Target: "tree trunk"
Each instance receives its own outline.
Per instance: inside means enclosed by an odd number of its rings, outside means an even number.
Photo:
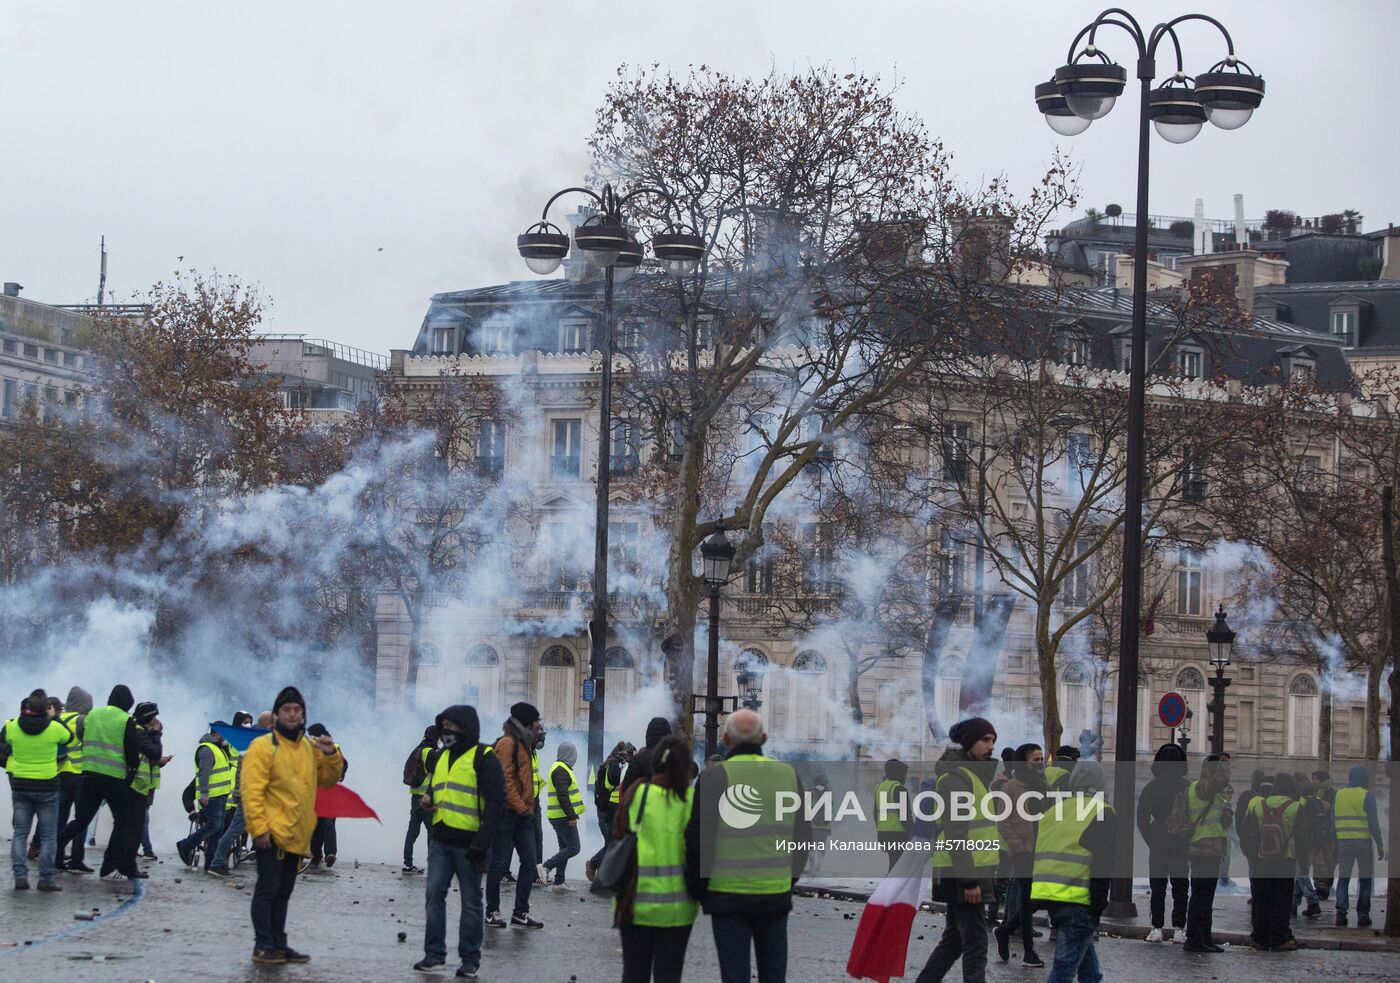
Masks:
[[[860,651],[858,647],[854,652],[847,650],[849,670],[848,692],[847,693],[851,719],[855,733],[859,735],[863,732],[863,713],[860,692],[860,680],[861,676],[859,671]],[[863,754],[863,745],[858,739],[853,748],[854,760],[861,761]]]
[[[1332,757],[1333,706],[1334,702],[1334,681],[1328,667],[1324,665],[1320,669],[1319,673],[1321,684],[1318,743],[1319,759],[1324,762],[1330,762]]]
[[[1395,903],[1400,896],[1400,862],[1395,848],[1400,844],[1400,808],[1396,808],[1396,762],[1400,760],[1400,571],[1396,567],[1394,511],[1394,486],[1388,485],[1383,488],[1381,521],[1383,566],[1386,579],[1386,605],[1388,617],[1382,633],[1385,643],[1382,662],[1389,662],[1392,668],[1390,682],[1390,753],[1389,778],[1390,800],[1388,842],[1392,849],[1388,860],[1387,889],[1387,914],[1383,934],[1389,937],[1400,937],[1400,904]]]
[[[664,672],[671,699],[673,721],[687,740],[692,740],[695,732],[694,707],[695,635],[704,582],[694,574],[691,541],[700,509],[700,486],[705,436],[704,432],[687,441],[678,474],[676,505],[672,520],[665,589],[667,604],[662,645]]]
[[[1385,650],[1382,648],[1368,660],[1366,686],[1366,728],[1364,757],[1370,761],[1378,761],[1380,757],[1381,678],[1385,668]]]
[[[410,628],[408,652],[408,663],[406,671],[404,696],[403,701],[405,706],[411,708],[416,705],[416,694],[418,679],[423,615],[421,601],[410,602],[405,597],[405,606],[410,622]]]
[[[961,598],[938,601],[926,636],[921,671],[921,692],[926,723],[934,740],[940,742],[946,739],[948,729],[953,722],[941,721],[938,716],[936,698],[937,679],[943,650],[946,646],[954,619],[961,605]]]
[[[1058,698],[1058,676],[1056,664],[1058,647],[1052,642],[1049,627],[1050,606],[1051,602],[1038,604],[1036,614],[1036,640],[1039,682],[1042,699],[1042,725],[1046,756],[1050,756],[1062,743],[1063,728],[1059,713]]]

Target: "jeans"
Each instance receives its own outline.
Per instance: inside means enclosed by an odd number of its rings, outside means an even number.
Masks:
[[[571,825],[568,819],[551,819],[550,823],[554,830],[559,848],[558,852],[543,863],[545,869],[555,872],[554,883],[561,884],[566,881],[566,867],[568,860],[580,853],[581,841],[577,825]]]
[[[944,932],[915,983],[939,983],[957,960],[961,957],[963,978],[966,983],[982,983],[985,979],[988,937],[984,905],[955,901],[948,904]]]
[[[81,795],[82,773],[59,773],[59,801],[58,808],[57,829],[60,833],[67,825]],[[66,866],[67,860],[60,854],[56,862],[58,866]]]
[[[149,800],[148,801],[142,825],[142,831],[140,841],[140,845],[143,851],[148,855],[155,854],[150,839],[149,827],[150,823]]]
[[[1190,894],[1188,902],[1186,928],[1186,944],[1190,946],[1202,946],[1212,944],[1213,905],[1220,868],[1220,857],[1193,856],[1189,858]]]
[[[1101,983],[1103,976],[1094,946],[1094,938],[1098,922],[1090,914],[1086,905],[1062,905],[1051,911],[1050,918],[1056,933],[1055,954],[1046,983],[1073,983],[1077,975],[1078,983]]]
[[[180,841],[181,846],[197,849],[203,846],[206,852],[204,866],[206,870],[212,862],[213,851],[217,846],[219,836],[223,832],[227,809],[227,796],[211,797],[200,810],[199,827],[190,835]]]
[[[612,832],[614,819],[616,814],[616,805],[610,803],[608,808],[599,808],[598,817],[598,823],[603,839],[603,844],[597,852],[589,859],[588,864],[595,868],[600,864],[605,853],[613,838]]]
[[[1311,878],[1305,874],[1300,873],[1295,875],[1292,893],[1292,904],[1296,907],[1299,902],[1305,898],[1311,906],[1319,903],[1319,899]]]
[[[410,796],[409,822],[404,843],[403,858],[403,867],[409,867],[413,866],[415,846],[423,826],[423,814],[420,807],[421,795],[415,794]]]
[[[538,861],[535,855],[534,820],[532,814],[519,815],[507,811],[502,817],[499,827],[496,831],[490,853],[491,857],[486,886],[486,903],[488,912],[498,912],[500,908],[500,886],[502,878],[509,869],[513,853],[519,851],[523,868],[517,880],[513,914],[528,913],[531,887],[536,877],[535,867]]]
[[[54,877],[57,842],[57,821],[59,805],[59,793],[57,789],[42,791],[29,791],[12,789],[12,825],[11,858],[15,880],[28,879],[27,848],[31,826],[37,821],[37,833],[41,844],[39,858],[39,876],[41,881],[49,881]]]
[[[758,983],[786,983],[788,951],[787,925],[789,912],[747,915],[712,915],[711,920],[722,983],[748,983],[751,979],[751,950],[756,964]]]
[[[136,862],[149,813],[149,794],[132,791],[129,793],[127,835],[117,869],[124,871],[134,871],[138,870]]]
[[[1290,922],[1295,880],[1295,863],[1292,859],[1276,860],[1259,859],[1255,862],[1251,870],[1251,892],[1254,902],[1251,908],[1251,941],[1262,948],[1275,949],[1293,937]]]
[[[467,847],[443,843],[430,835],[428,843],[428,863],[426,883],[426,922],[424,946],[424,957],[446,959],[446,901],[454,876],[458,883],[461,899],[458,933],[458,954],[462,968],[473,969],[479,968],[484,931],[484,915],[481,876],[467,856]]]
[[[210,866],[227,867],[229,854],[246,829],[245,817],[241,803],[227,819],[227,825],[217,843]]]
[[[1353,865],[1357,868],[1359,886],[1356,908],[1358,915],[1369,916],[1373,886],[1373,864],[1374,858],[1371,839],[1338,841],[1337,857],[1338,855],[1336,910],[1340,915],[1348,911],[1350,877]]]
[[[1186,926],[1190,883],[1187,877],[1154,877],[1149,877],[1151,926],[1155,928],[1165,928],[1165,902],[1169,884],[1172,898],[1171,925],[1174,929],[1182,929]]]
[[[622,983],[681,983],[688,942],[693,926],[657,927],[622,924],[620,930],[623,959]]]
[[[1010,938],[1013,932],[1018,932],[1021,940],[1024,954],[1034,953],[1034,926],[1033,919],[1036,903],[1029,898],[1034,879],[1029,877],[1013,879],[1009,891],[1005,918],[1001,926],[996,931],[1004,938]]]
[[[85,773],[81,785],[75,818],[59,833],[58,850],[61,854],[70,841],[73,845],[71,862],[81,864],[85,860],[84,836],[103,804],[107,804],[113,814],[113,827],[101,867],[102,875],[118,869],[123,874],[134,873],[132,869],[122,869],[122,858],[127,838],[131,795],[128,785],[121,779],[106,775]]]
[[[256,849],[257,879],[251,904],[251,916],[255,937],[255,947],[266,952],[287,947],[286,921],[289,902],[297,876],[299,859],[297,855],[283,852],[274,846],[268,849]]]
[[[313,862],[318,864],[327,856],[336,856],[338,843],[334,818],[318,818],[313,834],[311,844],[311,858]]]

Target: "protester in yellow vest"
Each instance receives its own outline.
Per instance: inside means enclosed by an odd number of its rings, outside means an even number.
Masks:
[[[311,958],[287,945],[286,917],[301,858],[310,853],[310,841],[316,822],[316,789],[336,785],[342,777],[344,760],[329,735],[313,740],[304,736],[305,701],[296,687],[285,687],[273,703],[274,732],[254,739],[242,756],[242,798],[247,830],[253,841],[257,867],[257,879],[250,908],[255,937],[253,961],[260,964],[305,963]]]
[[[461,905],[458,933],[459,976],[474,977],[480,965],[484,925],[482,878],[495,829],[500,824],[505,806],[505,775],[493,748],[480,744],[480,724],[475,708],[455,704],[436,717],[435,729],[443,744],[440,750],[431,751],[426,759],[430,790],[420,798],[421,807],[429,818],[426,925],[424,940],[424,958],[412,968],[423,973],[446,965],[446,900],[455,877],[460,891]]]
[[[1290,927],[1291,908],[1300,846],[1298,836],[1302,829],[1302,794],[1294,776],[1282,771],[1274,779],[1269,794],[1253,797],[1238,824],[1242,847],[1250,858],[1251,906],[1251,949],[1258,951],[1292,951],[1299,948]]]
[[[200,812],[199,825],[191,834],[177,843],[177,850],[182,861],[188,866],[195,865],[197,849],[204,848],[203,870],[207,871],[212,863],[214,852],[227,820],[227,804],[234,787],[234,767],[229,755],[227,741],[212,728],[198,743],[194,757],[196,772],[196,797]]]
[[[1213,903],[1224,853],[1227,831],[1231,826],[1233,813],[1228,797],[1230,774],[1228,761],[1212,754],[1202,763],[1200,779],[1191,783],[1178,797],[1168,821],[1168,829],[1186,840],[1190,883],[1190,897],[1188,902],[1185,951],[1199,953],[1219,953],[1224,949],[1212,940]]]
[[[909,791],[905,783],[908,773],[908,765],[897,758],[891,758],[884,763],[884,779],[877,785],[875,797],[875,814],[878,839],[887,856],[888,868],[892,869],[903,852],[902,845],[906,840],[911,823],[909,808]]]
[[[1061,789],[1072,794],[1066,799],[1047,800],[1037,829],[1032,877],[1031,899],[1047,909],[1056,934],[1055,953],[1049,979],[1059,981],[1103,979],[1093,942],[1100,918],[1107,905],[1117,826],[1116,815],[1104,798],[1105,775],[1099,762],[1080,760],[1066,778]]]
[[[423,794],[427,792],[430,776],[426,771],[426,761],[430,753],[437,748],[438,734],[436,726],[428,726],[425,730],[422,738],[411,754],[416,757],[419,764],[418,769],[422,774],[422,780],[409,788],[410,797],[409,822],[404,844],[402,873],[410,875],[415,874],[422,874],[426,871],[414,863],[414,852],[420,831],[423,825],[423,813],[420,807],[420,801]],[[409,764],[405,763],[405,775],[409,770]]]
[[[70,689],[59,720],[75,734],[75,741],[69,746],[67,755],[60,761],[59,776],[59,802],[58,829],[61,833],[65,828],[80,799],[82,786],[83,760],[82,738],[84,721],[93,704],[92,696],[83,688],[75,686]],[[60,851],[55,864],[58,869],[68,869],[73,860]],[[74,873],[91,872],[80,863]],[[71,852],[77,854],[76,845]]]
[[[5,769],[8,774],[12,797],[13,835],[11,842],[11,856],[15,890],[29,890],[26,846],[32,824],[36,824],[40,841],[38,889],[47,892],[62,891],[54,879],[57,848],[57,824],[59,789],[58,768],[58,748],[69,746],[76,739],[70,730],[56,720],[47,695],[42,689],[35,689],[22,703],[20,715],[4,724]]]
[[[767,737],[762,718],[752,709],[740,709],[726,719],[722,737],[728,753],[724,762],[700,773],[686,836],[686,882],[691,896],[698,899],[711,920],[722,981],[749,981],[754,956],[760,980],[784,980],[787,962],[787,925],[794,881],[803,871],[812,829],[803,809],[779,820],[777,812],[778,793],[803,794],[802,783],[791,765],[763,755]],[[654,774],[662,737],[651,751],[646,781]],[[779,846],[787,840],[798,846],[789,852]],[[741,827],[724,817],[747,820]],[[634,784],[624,787],[624,798]]]
[[[1358,927],[1371,926],[1370,907],[1373,884],[1373,842],[1379,860],[1384,860],[1386,856],[1377,798],[1370,789],[1371,777],[1366,765],[1357,764],[1351,768],[1348,775],[1349,787],[1337,790],[1334,802],[1332,819],[1338,859],[1336,905],[1336,926],[1346,926],[1349,897],[1349,884],[1353,866],[1357,870],[1359,885],[1356,910]]]
[[[985,902],[991,901],[995,892],[994,880],[999,860],[999,830],[991,815],[988,787],[996,771],[994,756],[998,734],[986,718],[973,717],[954,724],[948,735],[958,746],[947,749],[936,766],[936,793],[945,804],[934,861],[934,898],[947,903],[946,929],[922,971],[920,979],[941,980],[960,957],[963,961],[963,979],[979,979],[986,971],[988,937]],[[959,802],[972,804],[972,819],[954,818],[954,805]]]
[[[158,718],[159,708],[153,701],[136,704],[132,717],[142,749],[139,761],[129,783],[131,791],[130,808],[130,836],[123,859],[125,865],[134,869],[139,848],[148,841],[148,818],[151,799],[160,783],[160,769],[171,759],[164,754],[161,746],[163,725]]]
[[[585,877],[591,882],[598,865],[612,840],[614,824],[621,796],[621,787],[624,781],[624,774],[636,752],[634,745],[626,741],[619,741],[600,767],[595,777],[593,793],[598,825],[603,841],[597,852],[584,863]]]
[[[573,769],[577,761],[578,754],[576,746],[567,741],[560,744],[556,759],[549,772],[547,817],[555,832],[559,848],[557,853],[541,864],[538,874],[541,883],[552,883],[551,888],[558,892],[571,890],[565,882],[567,861],[580,852],[580,836],[578,824],[586,810],[581,790]]]
[[[632,980],[680,981],[698,904],[688,893],[685,880],[686,834],[694,806],[689,779],[693,760],[691,748],[680,736],[664,737],[655,748],[650,778],[629,786],[615,819],[614,836],[636,833],[638,877],[614,901],[614,927],[619,928],[623,957],[623,979]]]

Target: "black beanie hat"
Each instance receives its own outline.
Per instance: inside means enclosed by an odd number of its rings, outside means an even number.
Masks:
[[[528,702],[518,702],[511,707],[510,716],[527,728],[540,720],[540,714],[537,708]]]
[[[132,716],[136,723],[143,725],[150,723],[159,713],[158,705],[154,702],[143,702],[136,705],[134,710]]]
[[[289,703],[294,703],[300,705],[305,713],[306,707],[305,702],[298,689],[292,686],[287,686],[280,691],[274,702],[273,709],[274,714],[279,710],[282,705]]]
[[[108,700],[108,704],[124,711],[130,711],[135,701],[130,689],[126,685],[117,684],[112,689]]]
[[[949,738],[956,742],[966,751],[988,734],[996,735],[995,727],[986,719],[981,717],[973,717],[956,723],[949,731]]]

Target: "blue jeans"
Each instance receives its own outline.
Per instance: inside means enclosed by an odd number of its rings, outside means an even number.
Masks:
[[[420,807],[421,799],[421,794],[412,794],[410,798],[409,823],[404,843],[403,860],[403,867],[413,866],[414,854],[416,843],[423,825],[423,814]]]
[[[566,867],[568,860],[577,855],[582,847],[577,825],[571,825],[567,819],[551,819],[550,822],[555,832],[559,849],[557,853],[542,864],[545,868],[555,873],[554,883],[563,884],[566,878]]]
[[[1074,983],[1076,972],[1079,983],[1101,983],[1103,976],[1094,946],[1094,935],[1098,921],[1091,917],[1086,906],[1065,904],[1051,911],[1050,920],[1056,931],[1055,952],[1047,983]]]
[[[140,844],[146,854],[153,854],[154,852],[150,839],[149,827],[150,823],[149,812],[147,808],[143,821]]]
[[[1319,904],[1319,899],[1311,878],[1304,874],[1297,874],[1294,879],[1293,896],[1293,905],[1296,907],[1302,899],[1306,898],[1310,905]]]
[[[458,882],[461,899],[458,934],[458,954],[462,968],[473,969],[479,968],[484,931],[484,915],[481,878],[468,857],[466,847],[446,844],[434,839],[430,833],[428,845],[428,865],[426,883],[426,922],[424,950],[426,958],[446,958],[446,900],[455,876]]]
[[[246,829],[243,809],[241,803],[229,816],[227,825],[219,839],[210,865],[215,866],[226,867],[229,855],[233,847]]]
[[[711,920],[722,983],[748,983],[751,979],[751,948],[755,959],[759,983],[784,983],[787,977],[788,940],[787,935],[788,912],[756,915],[712,915]]]
[[[1338,841],[1337,856],[1338,862],[1336,904],[1336,912],[1343,915],[1348,911],[1350,877],[1353,865],[1357,868],[1359,887],[1356,908],[1358,915],[1369,916],[1373,886],[1373,864],[1374,858],[1371,839],[1362,840]]]
[[[14,877],[18,880],[28,878],[27,849],[31,827],[37,818],[38,835],[40,840],[39,876],[42,881],[50,880],[54,877],[57,836],[57,821],[59,805],[59,793],[57,789],[49,791],[27,791],[12,789],[12,828],[11,855]]]
[[[208,842],[217,845],[219,835],[223,832],[226,815],[227,796],[209,798],[206,805],[202,806],[200,812],[200,826],[191,834],[179,843],[197,849]],[[206,856],[204,865],[206,869],[212,863],[212,850],[206,850]]]
[[[535,829],[533,814],[519,815],[508,811],[503,814],[499,827],[496,831],[490,853],[490,866],[486,884],[486,902],[488,912],[500,912],[500,884],[509,867],[514,852],[518,851],[521,858],[521,870],[517,880],[513,914],[528,913],[531,887],[536,878]]]

